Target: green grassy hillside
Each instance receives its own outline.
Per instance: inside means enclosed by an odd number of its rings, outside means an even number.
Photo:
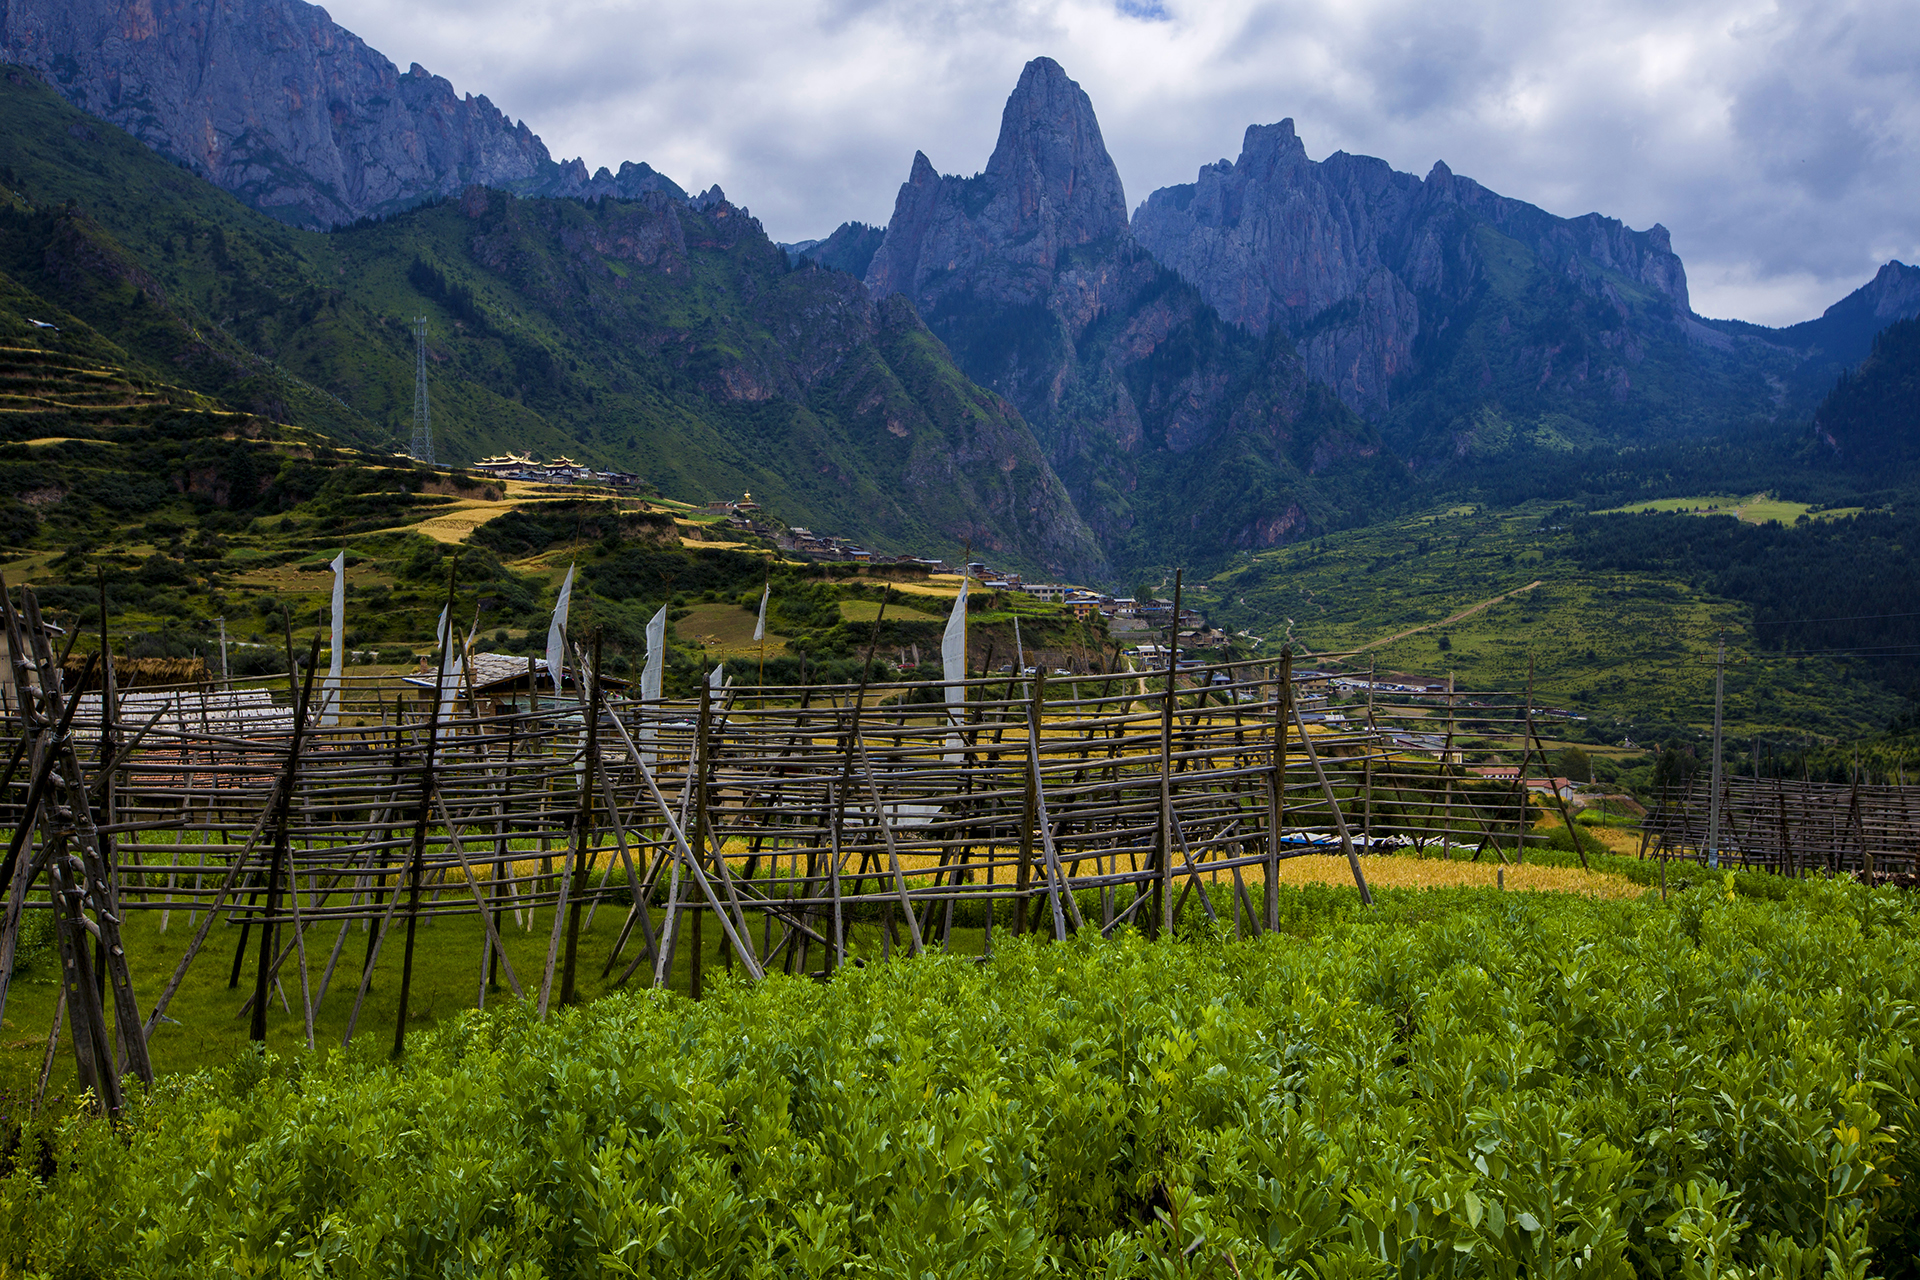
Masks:
[[[1809,526],[1744,526],[1733,518],[1664,514],[1586,518],[1554,504],[1533,503],[1502,510],[1472,504],[1443,508],[1240,560],[1212,580],[1213,611],[1223,623],[1263,638],[1259,652],[1275,651],[1289,639],[1307,654],[1368,647],[1358,666],[1456,679],[1459,689],[1523,689],[1532,670],[1538,702],[1588,718],[1568,725],[1571,735],[1649,742],[1677,734],[1694,736],[1711,723],[1714,655],[1720,635],[1727,637],[1726,724],[1732,740],[1855,736],[1884,726],[1899,706],[1902,674],[1874,657],[1873,643],[1845,644],[1846,634],[1786,637],[1777,619],[1845,615],[1860,611],[1821,597],[1841,576],[1826,560],[1789,560],[1790,556],[1847,558],[1855,548],[1869,565],[1880,532],[1853,519],[1817,523],[1821,542]],[[1767,594],[1748,572],[1771,563],[1797,594]],[[1869,597],[1887,584],[1866,583],[1857,592]]]
[[[685,506],[493,480],[339,447],[320,434],[225,408],[206,396],[125,368],[121,351],[77,319],[16,288],[0,291],[0,445],[0,562],[10,586],[30,585],[55,619],[82,627],[81,653],[97,647],[103,599],[109,636],[121,657],[204,657],[218,670],[218,623],[224,617],[236,675],[284,670],[288,627],[297,652],[326,630],[332,557],[348,554],[347,644],[369,668],[409,667],[429,646],[458,554],[453,614],[476,628],[482,649],[542,654],[554,595],[568,566],[579,566],[572,617],[577,638],[602,631],[610,670],[630,674],[645,657],[644,623],[664,603],[674,624],[668,689],[686,692],[714,660],[728,660],[737,679],[756,678],[739,660],[760,646],[726,642],[749,634],[763,584],[773,585],[767,680],[855,680],[872,645],[879,679],[921,657],[923,677],[935,677],[940,632],[956,585],[890,581],[887,570],[779,561],[765,541],[722,527],[719,517]],[[1016,610],[1029,647],[1085,664],[1108,654],[1105,633],[1029,596],[977,596],[973,621],[982,656],[990,643],[1010,655]]]

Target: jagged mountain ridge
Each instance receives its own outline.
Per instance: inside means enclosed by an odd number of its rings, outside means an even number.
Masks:
[[[942,178],[921,155],[886,232],[853,224],[794,255],[910,296],[964,368],[1020,406],[1066,491],[1063,529],[1085,518],[1114,552],[1133,562],[1261,545],[1365,516],[1395,451],[1423,469],[1469,474],[1480,461],[1526,448],[1577,451],[1797,414],[1815,383],[1830,382],[1842,324],[1831,312],[1821,337],[1696,318],[1687,306],[1684,271],[1658,227],[1642,234],[1598,215],[1562,220],[1435,167],[1424,181],[1359,156],[1310,163],[1289,125],[1255,127],[1239,165],[1212,166],[1167,219],[1218,205],[1215,244],[1171,274],[1135,241],[1153,198],[1132,219],[1086,95],[1059,73],[1023,77],[986,170],[972,178]],[[186,161],[282,219],[319,227],[454,194],[474,181],[527,194],[685,198],[680,189],[642,164],[590,175],[578,161],[557,166],[531,132],[417,67],[406,75],[300,0],[76,0],[0,0],[0,42],[7,57],[49,69],[66,93],[176,155],[205,136],[206,154]],[[1239,237],[1254,187],[1285,171],[1308,174],[1291,197],[1314,217],[1267,216],[1268,234]],[[560,429],[592,439],[595,413],[570,403],[554,409]],[[1333,412],[1315,378],[1377,422],[1373,432]],[[1251,249],[1296,241],[1305,257],[1254,262]],[[691,203],[706,214],[726,202],[717,188]]]
[[[480,187],[392,218],[324,234],[293,229],[251,210],[108,125],[89,122],[25,70],[0,74],[0,269],[23,290],[81,318],[126,351],[132,364],[244,407],[377,451],[405,442],[414,391],[410,315],[429,316],[430,381],[439,451],[455,464],[507,448],[528,448],[636,470],[670,496],[699,501],[751,489],[775,516],[896,549],[950,557],[967,541],[1018,568],[1097,577],[1106,563],[1025,423],[1002,399],[968,381],[904,300],[874,300],[854,278],[807,263],[794,269],[756,221],[713,189],[694,203],[656,192],[639,201],[524,200]]]
[[[1639,232],[1597,213],[1567,219],[1495,193],[1437,163],[1423,180],[1376,159],[1337,152],[1315,163],[1287,120],[1247,130],[1240,158],[1204,166],[1193,183],[1157,190],[1132,213],[1135,236],[1230,318],[1257,332],[1280,326],[1294,338],[1309,368],[1417,465],[1449,467],[1528,445],[1559,450],[1641,443],[1805,414],[1833,374],[1815,349],[1826,338],[1826,354],[1861,359],[1872,336],[1835,321],[1785,330],[1702,319],[1691,310],[1684,266],[1660,224]],[[1895,319],[1910,302],[1898,288],[1899,303],[1877,320]]]
[[[943,176],[918,152],[865,279],[875,296],[906,295],[970,376],[1010,399],[1027,418],[1086,521],[1120,563],[1158,563],[1274,544],[1357,518],[1365,500],[1395,468],[1372,430],[1313,382],[1283,335],[1256,336],[1226,322],[1201,296],[1135,243],[1128,228],[1123,189],[1087,96],[1053,59],[1028,62],[1004,109],[999,139],[984,171],[972,177]]]
[[[1379,159],[1340,152],[1314,163],[1289,118],[1273,125],[1248,127],[1239,160],[1204,166],[1195,183],[1157,190],[1133,213],[1133,233],[1158,259],[1198,286],[1225,317],[1260,333],[1276,323],[1301,339],[1307,365],[1359,412],[1382,417],[1393,380],[1411,369],[1420,327],[1419,293],[1457,301],[1472,287],[1473,263],[1457,252],[1449,224],[1460,211],[1530,245],[1550,269],[1578,271],[1583,261],[1622,274],[1670,300],[1678,324],[1690,316],[1685,273],[1663,226],[1637,233],[1597,213],[1569,221],[1494,193],[1437,162],[1425,180],[1396,171]],[[1344,303],[1348,314],[1333,319],[1328,312]]]
[[[871,226],[855,220],[843,224],[826,238],[782,246],[796,262],[803,258],[828,268],[845,272],[863,280],[873,259],[885,237],[885,228]]]
[[[299,227],[325,229],[396,212],[477,184],[529,195],[636,198],[654,191],[685,197],[678,185],[646,165],[629,162],[590,174],[579,158],[559,164],[523,122],[512,122],[485,97],[458,96],[449,82],[414,63],[406,73],[304,0],[0,0],[0,58],[39,71],[74,106],[116,125],[260,210]]]

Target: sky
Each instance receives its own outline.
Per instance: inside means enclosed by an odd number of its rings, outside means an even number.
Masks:
[[[1613,0],[1563,5],[1527,0],[1155,0],[505,0],[332,0],[328,13],[404,69],[413,61],[529,124],[558,160],[582,156],[590,168],[644,160],[692,191],[717,183],[782,242],[824,236],[846,219],[884,225],[917,148],[943,173],[974,174],[986,165],[1005,98],[1028,58],[1050,55],[1089,93],[1132,206],[1217,159],[1235,157],[1246,126],[1291,117],[1313,159],[1345,149],[1423,176],[1437,159],[1494,190],[1569,217],[1596,210],[1640,229],[1664,223],[1687,267],[1694,309],[1703,315],[1779,325],[1810,318],[1867,280],[1889,258],[1920,262],[1920,8],[1910,0]]]

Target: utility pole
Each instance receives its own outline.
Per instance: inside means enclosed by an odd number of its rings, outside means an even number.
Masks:
[[[414,322],[414,334],[416,341],[416,386],[412,433],[409,454],[414,461],[431,466],[436,464],[431,434],[427,379],[426,350],[426,317],[415,317]]]
[[[1723,631],[1719,640],[1716,664],[1714,716],[1708,846],[1708,866],[1714,869],[1719,868],[1719,838],[1722,774],[1722,736],[1725,644]]]

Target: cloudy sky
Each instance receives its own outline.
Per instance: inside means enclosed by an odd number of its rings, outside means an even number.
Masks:
[[[1438,159],[1496,190],[1568,216],[1598,209],[1638,228],[1664,222],[1687,265],[1696,311],[1778,325],[1810,317],[1867,279],[1888,257],[1920,262],[1920,10],[1909,0],[1626,0],[1560,5],[1524,0],[1112,0],[463,0],[329,0],[329,13],[403,67],[415,61],[527,122],[559,159],[582,155],[590,167],[644,159],[692,190],[717,182],[782,241],[821,236],[847,218],[884,224],[916,148],[947,174],[982,169],[996,137],[1000,107],[1027,58],[1051,55],[1090,93],[1132,205],[1217,158],[1237,156],[1244,127],[1292,116],[1314,159],[1339,150],[1375,155],[1421,175]]]

